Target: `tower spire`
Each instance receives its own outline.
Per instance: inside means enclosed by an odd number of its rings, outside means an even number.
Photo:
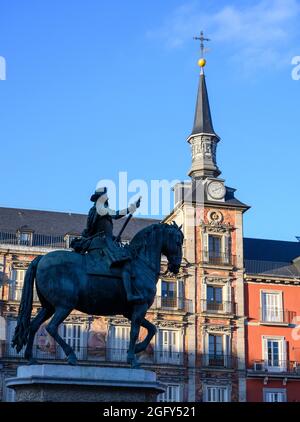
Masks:
[[[202,30],[199,37],[194,37],[194,39],[200,41],[200,48],[202,57],[199,59],[198,64],[201,69],[198,90],[195,113],[193,128],[188,140],[192,147],[192,167],[189,174],[192,178],[218,177],[221,173],[217,166],[216,159],[216,149],[219,138],[215,132],[213,126],[207,89],[205,77],[204,73],[204,69],[206,62],[204,55],[205,50],[204,41],[210,41],[210,38],[205,38]]]

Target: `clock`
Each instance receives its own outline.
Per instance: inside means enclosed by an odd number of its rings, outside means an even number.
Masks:
[[[207,191],[209,195],[212,199],[220,200],[224,198],[226,191],[225,187],[224,187],[223,183],[222,183],[218,181],[213,181],[209,183],[207,187]]]

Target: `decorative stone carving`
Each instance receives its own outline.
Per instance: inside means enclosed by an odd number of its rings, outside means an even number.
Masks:
[[[109,319],[109,323],[112,325],[119,325],[126,326],[130,326],[130,324],[128,320],[128,319],[120,317],[121,318],[111,318]]]
[[[232,331],[232,326],[217,325],[216,323],[215,325],[209,324],[211,325],[206,324],[208,325],[203,325],[203,330],[207,333],[211,333],[220,332],[226,334],[230,334]]]
[[[158,320],[157,322],[156,320],[156,325],[160,328],[174,328],[178,329],[179,328],[183,328],[184,324],[184,322],[182,321],[178,321],[162,320]]]
[[[231,280],[227,278],[221,277],[203,277],[205,278],[203,280],[205,284],[213,284],[224,285],[230,282]]]
[[[214,210],[210,210],[208,213],[207,217],[209,222],[213,225],[220,224],[223,220],[223,214],[219,211]]]

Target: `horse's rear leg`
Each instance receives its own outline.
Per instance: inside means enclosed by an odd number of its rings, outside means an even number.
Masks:
[[[29,364],[33,364],[37,362],[32,357],[32,351],[34,339],[36,333],[43,322],[44,322],[53,315],[54,311],[54,309],[48,308],[41,308],[38,313],[30,323],[28,340],[24,355],[25,359],[29,360]]]
[[[127,357],[127,362],[134,368],[139,366],[135,355],[135,346],[138,339],[141,324],[144,318],[148,308],[148,304],[144,303],[144,304],[135,305],[132,313],[131,320],[130,342]]]
[[[58,333],[58,328],[61,323],[65,320],[70,313],[71,313],[72,309],[68,309],[59,307],[55,309],[54,315],[50,322],[47,326],[46,329],[48,332],[56,341],[62,348],[68,360],[68,363],[75,366],[77,362],[77,358],[73,350],[70,345],[66,343],[63,339]]]
[[[135,345],[135,354],[140,353],[146,349],[150,343],[151,339],[153,338],[157,331],[156,327],[150,322],[144,318],[141,323],[141,326],[147,329],[148,332],[147,335],[144,340],[139,343]]]

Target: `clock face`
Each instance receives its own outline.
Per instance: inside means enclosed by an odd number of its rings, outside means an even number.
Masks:
[[[225,195],[226,191],[224,185],[220,182],[216,181],[212,181],[208,186],[208,192],[210,196],[214,199],[223,199]]]

